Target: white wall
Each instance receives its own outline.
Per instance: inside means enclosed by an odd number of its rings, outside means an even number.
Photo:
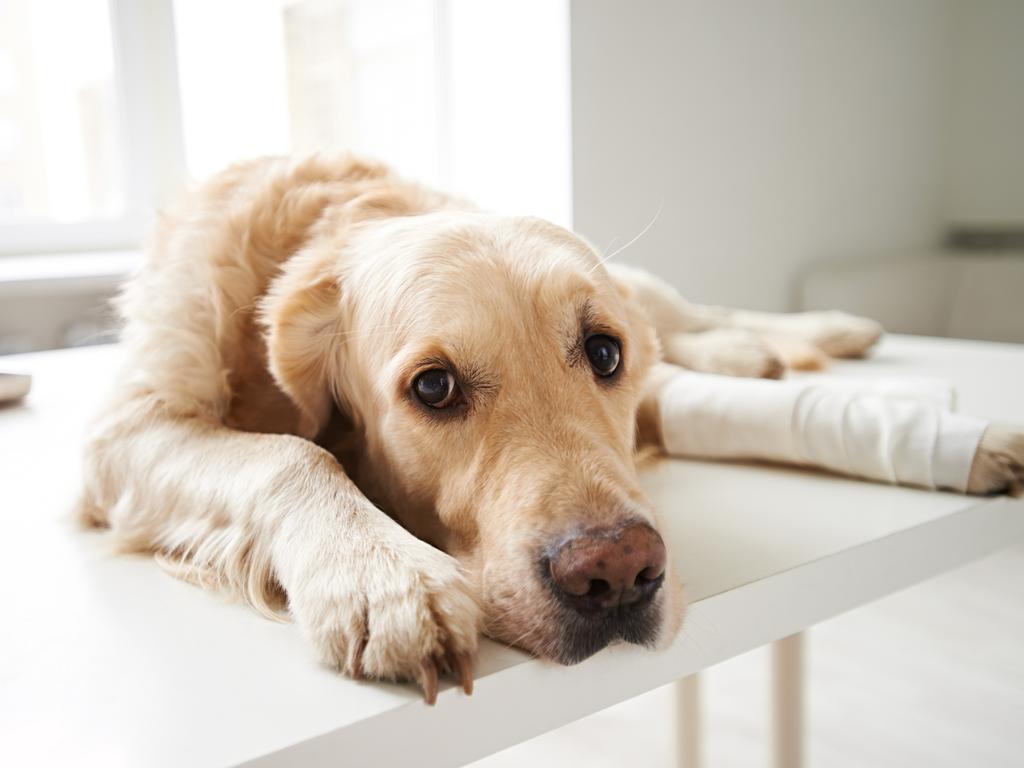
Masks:
[[[933,0],[733,0],[729,2],[576,0],[571,4],[575,227],[601,249],[627,241],[648,223],[662,204],[662,215],[646,236],[617,258],[656,269],[695,300],[773,309],[790,308],[798,274],[807,263],[919,251],[937,245],[943,230],[943,125],[949,69],[950,3]]]
[[[971,0],[956,4],[951,80],[949,164],[947,214],[952,223],[960,225],[1024,226],[1024,3],[1019,0]]]
[[[572,224],[569,46],[569,0],[447,0],[437,6],[449,17],[440,21],[447,26],[447,60],[449,92],[441,97],[447,99],[449,124],[440,128],[447,139],[447,172],[440,181],[448,189],[468,197],[484,208],[510,213],[541,216],[567,227]]]

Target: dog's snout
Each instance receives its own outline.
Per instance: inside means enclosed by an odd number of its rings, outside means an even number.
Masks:
[[[550,557],[549,565],[552,587],[561,598],[579,612],[593,614],[610,612],[622,606],[631,605],[651,596],[659,589],[664,579],[666,552],[661,536],[647,524],[635,523],[616,530],[585,531],[563,542]]]

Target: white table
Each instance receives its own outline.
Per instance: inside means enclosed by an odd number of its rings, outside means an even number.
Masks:
[[[3,369],[31,371],[36,385],[26,403],[0,410],[0,765],[211,766],[252,761],[260,765],[446,766],[464,763],[692,673],[993,551],[1024,535],[1024,503],[1004,498],[982,499],[866,483],[804,471],[760,466],[666,461],[647,474],[644,482],[666,518],[666,537],[692,602],[683,631],[673,648],[660,654],[630,647],[614,647],[575,667],[553,666],[492,642],[483,643],[472,698],[447,686],[430,708],[413,687],[350,681],[318,666],[292,624],[274,624],[245,607],[170,578],[147,557],[113,556],[102,534],[79,533],[67,516],[78,485],[78,455],[82,425],[113,371],[116,349],[96,348],[0,359]],[[871,361],[837,365],[838,372],[941,375],[957,382],[963,412],[1024,423],[1024,346],[894,337],[887,340]]]

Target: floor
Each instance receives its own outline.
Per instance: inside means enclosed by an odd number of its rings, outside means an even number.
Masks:
[[[820,625],[808,633],[808,712],[807,765],[816,768],[884,768],[900,766],[1011,768],[1024,765],[1024,546],[1018,546]],[[584,765],[593,768],[630,765],[652,768],[675,765],[674,687],[669,685],[473,764],[477,768],[497,768]],[[755,768],[769,765],[769,654],[761,649],[718,665],[702,674],[705,768]]]

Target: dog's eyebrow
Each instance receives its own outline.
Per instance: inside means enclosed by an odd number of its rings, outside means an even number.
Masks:
[[[449,355],[433,353],[419,359],[410,367],[410,371],[425,370],[432,368],[444,368],[450,370],[455,377],[459,384],[475,391],[481,391],[485,392],[497,388],[497,383],[492,376],[474,364],[459,365],[456,361],[457,355]]]
[[[601,313],[590,298],[586,298],[577,305],[577,328],[575,332],[579,334],[573,341],[580,341],[587,336],[596,333],[602,333],[615,336],[621,336],[622,332],[616,328],[616,324],[609,322],[605,314]]]
[[[566,331],[564,342],[565,359],[569,366],[574,367],[583,364],[583,342],[587,334],[588,329],[593,325],[595,318],[594,306],[588,298],[576,304],[575,310],[576,322],[574,327],[569,327]]]
[[[586,297],[577,307],[578,328],[584,331],[593,327],[597,324],[597,316],[592,300]]]

